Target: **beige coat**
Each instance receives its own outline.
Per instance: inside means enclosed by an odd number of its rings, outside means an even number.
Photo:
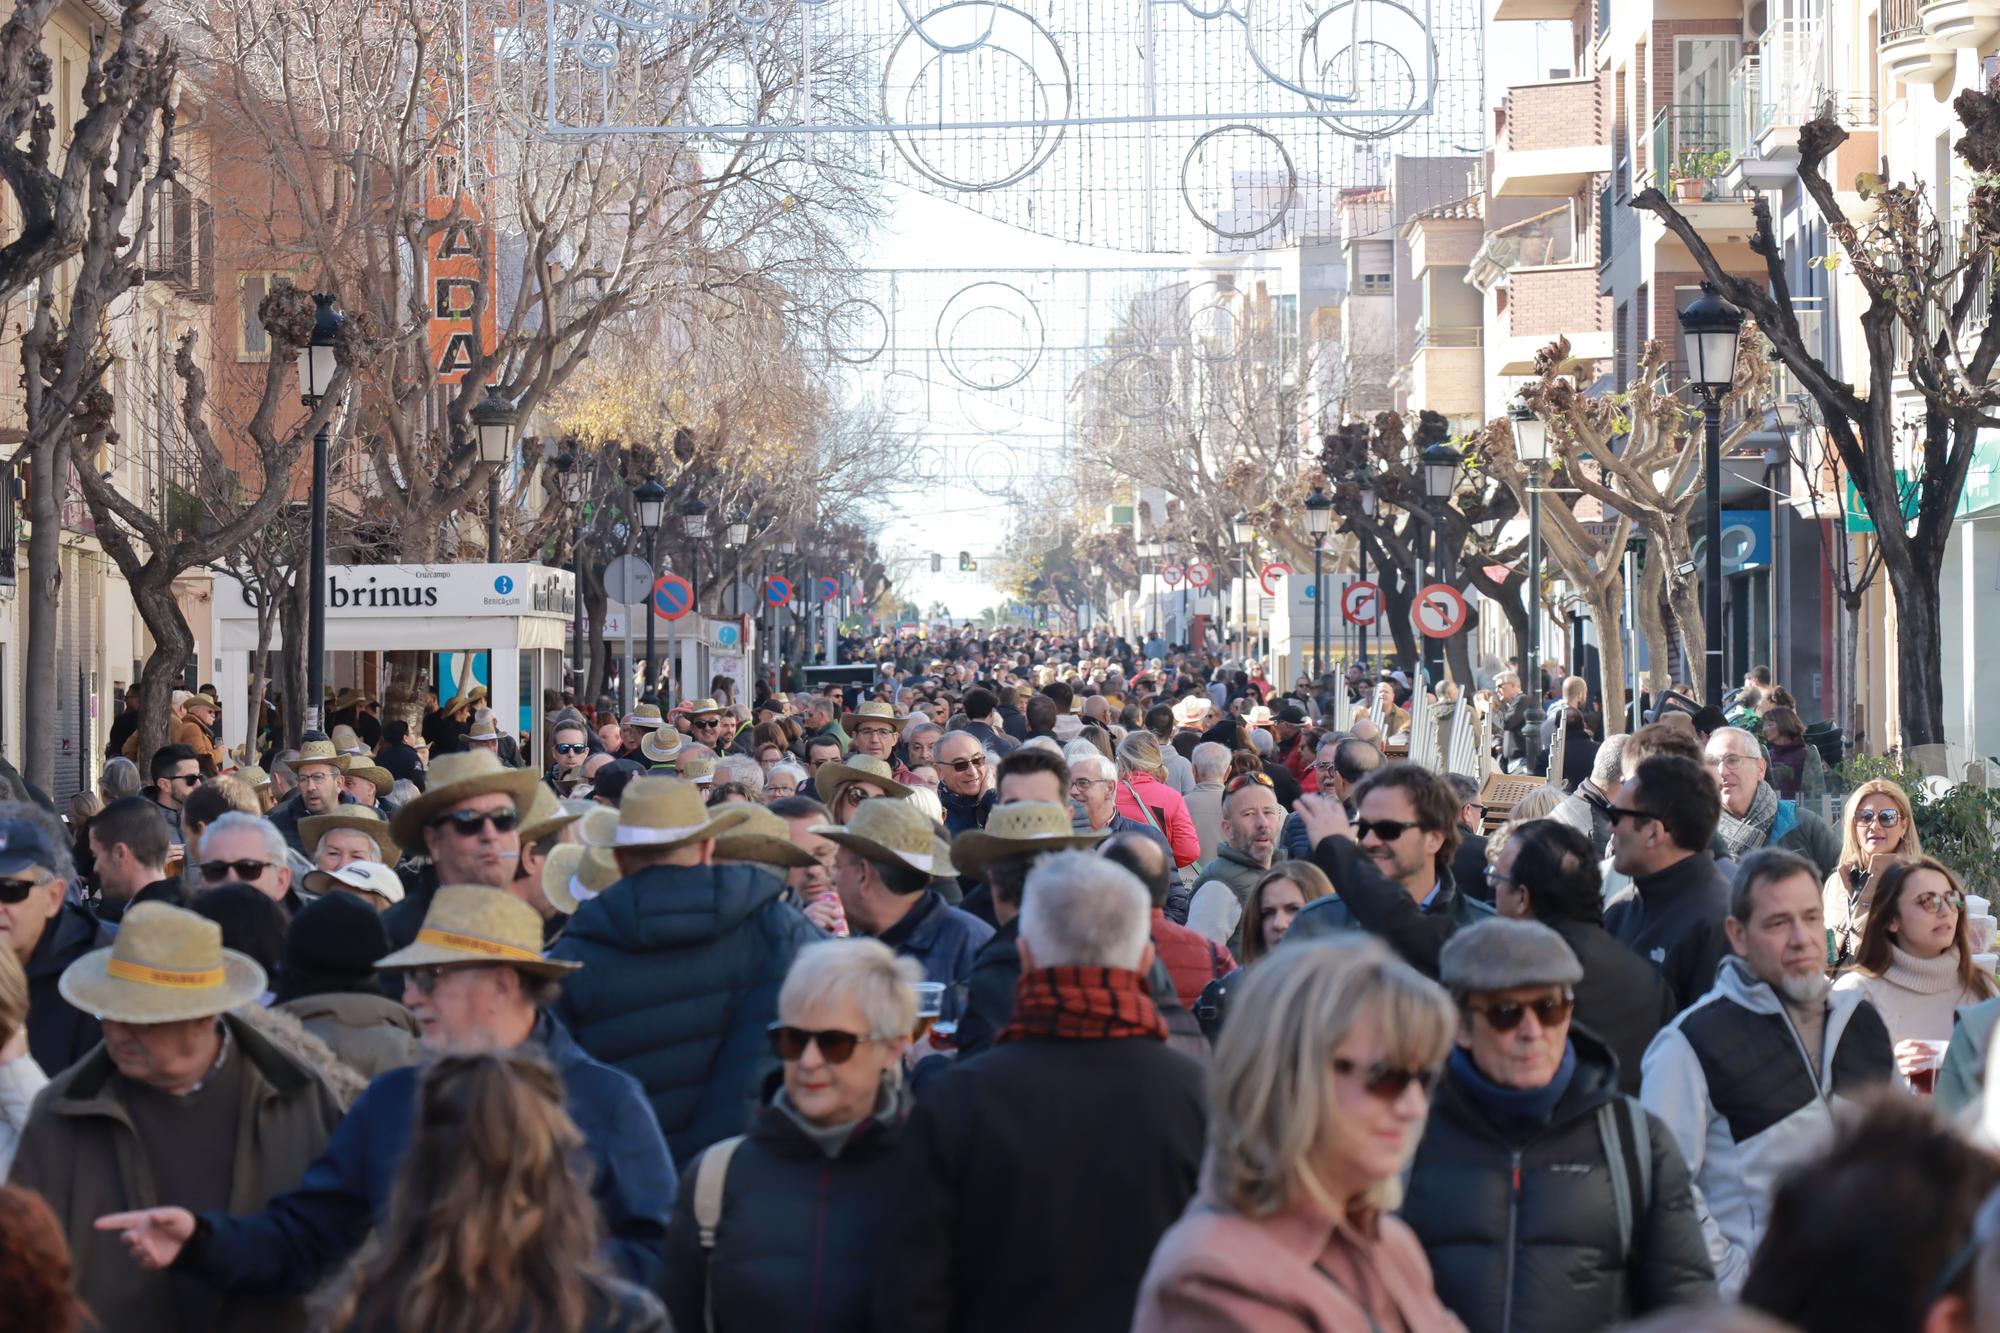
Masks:
[[[342,1063],[369,1080],[392,1069],[415,1064],[421,1056],[417,1021],[403,1005],[379,993],[339,992],[304,996],[276,1005],[276,1009],[296,1017],[311,1034],[327,1044]]]
[[[102,1044],[51,1083],[36,1100],[13,1167],[12,1182],[43,1194],[63,1226],[75,1265],[77,1294],[92,1308],[100,1328],[117,1333],[178,1333],[168,1274],[139,1269],[116,1233],[95,1231],[93,1221],[106,1213],[159,1206],[152,1172],[120,1096],[112,1062]],[[246,1061],[243,1105],[232,1175],[230,1213],[258,1212],[275,1194],[293,1187],[325,1145],[342,1114],[331,1090],[317,1074],[232,1014],[227,1017],[239,1057]],[[306,1326],[303,1302],[239,1294],[228,1297],[212,1333],[286,1333]]]

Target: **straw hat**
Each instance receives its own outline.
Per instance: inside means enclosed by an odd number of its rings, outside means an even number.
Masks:
[[[680,760],[677,766],[677,773],[682,779],[702,785],[710,785],[713,781],[717,762],[713,755],[704,754],[689,756]]]
[[[893,706],[886,702],[870,699],[859,704],[855,711],[843,713],[841,720],[841,727],[851,735],[860,721],[871,720],[886,723],[894,730],[899,730],[906,718],[898,715]]]
[[[261,766],[249,765],[238,768],[236,777],[250,785],[255,790],[261,790],[270,787],[272,780],[270,776]]]
[[[471,885],[448,885],[437,888],[413,944],[376,961],[378,971],[464,963],[507,964],[539,976],[556,977],[577,969],[582,964],[546,959],[541,952],[543,921],[533,907],[503,890]]]
[[[513,797],[517,808],[526,804],[539,780],[538,773],[528,769],[508,769],[491,751],[475,750],[438,756],[429,770],[426,791],[397,810],[391,825],[392,834],[402,847],[417,848],[424,846],[422,829],[438,811],[471,797],[498,791]]]
[[[365,754],[349,754],[341,756],[339,763],[344,776],[367,778],[375,787],[379,796],[386,795],[394,787],[395,777],[389,771],[376,764]]]
[[[1267,705],[1257,704],[1250,709],[1244,719],[1247,724],[1252,727],[1269,727],[1273,721],[1271,711]]]
[[[500,732],[496,717],[490,709],[479,708],[475,710],[464,739],[469,742],[496,741],[500,739]]]
[[[340,767],[338,750],[333,742],[323,735],[309,735],[301,739],[297,758],[289,762],[295,773],[307,765],[320,764],[331,766],[337,773]]]
[[[184,701],[183,708],[203,707],[212,711],[219,711],[219,705],[214,697],[204,692],[200,692],[191,695]]]
[[[450,700],[441,707],[440,713],[448,718],[472,707],[477,701],[473,692],[468,691],[454,695]]]
[[[377,842],[384,860],[392,863],[400,855],[401,845],[393,836],[391,827],[374,807],[353,804],[339,806],[335,812],[303,817],[298,822],[299,841],[308,858],[316,857],[319,842],[328,833],[338,829],[352,829],[362,832]]]
[[[658,705],[641,703],[622,718],[622,726],[645,728],[658,728],[664,725],[665,720]]]
[[[709,811],[696,784],[664,775],[648,775],[634,778],[625,788],[613,823],[608,809],[585,816],[581,830],[581,840],[585,846],[605,848],[651,848],[668,849],[714,838],[741,825],[750,806],[732,805]]]
[[[882,788],[885,795],[900,798],[908,795],[911,788],[893,780],[892,771],[886,762],[873,756],[855,755],[842,762],[823,764],[814,777],[814,787],[821,801],[830,804],[841,785],[856,781],[869,782]]]
[[[748,815],[736,829],[716,840],[714,859],[718,861],[741,861],[782,868],[801,868],[817,864],[813,854],[791,842],[789,828],[783,819],[761,806],[750,806]]]
[[[1206,715],[1211,705],[1211,701],[1200,694],[1190,694],[1174,705],[1172,709],[1175,723],[1182,727],[1192,727],[1198,725]]]
[[[704,698],[685,705],[678,711],[691,718],[701,716],[717,715],[726,711],[722,705],[712,698]]]
[[[546,784],[538,783],[522,816],[520,840],[524,847],[557,833],[579,819],[591,803],[577,801],[575,811],[568,808],[571,803],[560,802]]]
[[[401,878],[384,863],[365,860],[350,861],[333,871],[313,870],[304,877],[304,886],[311,892],[320,894],[349,889],[376,895],[393,905],[403,900],[405,891]]]
[[[125,915],[111,947],[91,951],[74,961],[59,977],[59,994],[77,1009],[105,1019],[134,1024],[156,1024],[215,1016],[254,1000],[268,988],[266,971],[247,955],[223,947],[220,925],[191,911],[157,902],[138,902]]]
[[[676,728],[662,726],[641,735],[639,748],[641,755],[653,763],[672,763],[682,748],[684,740],[681,732]],[[672,744],[666,743],[669,738]]]
[[[936,835],[935,826],[922,812],[900,799],[870,799],[862,801],[846,825],[816,825],[810,830],[852,850],[865,859],[880,864],[897,864],[929,874],[938,874],[938,851],[941,840]]]
[[[331,734],[331,741],[337,753],[343,756],[356,756],[365,755],[367,751],[354,728],[345,724],[340,724],[333,727]]]
[[[350,688],[341,692],[334,703],[335,711],[341,711],[351,707],[359,707],[375,702],[374,696],[366,691],[358,688]]]
[[[555,848],[545,862],[542,874],[542,889],[549,902],[565,915],[574,915],[581,903],[604,892],[622,876],[609,852],[576,844],[565,844]]]
[[[1052,851],[1091,849],[1108,836],[1108,830],[1078,833],[1072,829],[1069,809],[1057,803],[1017,802],[993,807],[985,827],[961,832],[951,843],[952,859],[962,874],[983,878],[985,867],[995,858]]]

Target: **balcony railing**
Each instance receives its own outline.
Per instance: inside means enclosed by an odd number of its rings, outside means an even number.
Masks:
[[[1414,329],[1414,353],[1430,349],[1475,349],[1482,346],[1483,329],[1479,326],[1433,326],[1424,320],[1419,320]]]
[[[1922,0],[1882,0],[1880,8],[1880,27],[1879,40],[1885,42],[1906,35],[1913,30],[1921,30],[1921,20]]]
[[[1698,189],[1701,198],[1716,198],[1724,195],[1722,180],[1732,161],[1732,108],[1727,104],[1671,104],[1659,110],[1651,126],[1643,181],[1666,192],[1679,194],[1675,181],[1696,182],[1684,189],[1691,193]]]

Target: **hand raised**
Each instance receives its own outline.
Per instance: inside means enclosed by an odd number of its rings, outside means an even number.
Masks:
[[[144,1269],[161,1270],[172,1264],[195,1231],[196,1219],[188,1210],[177,1207],[162,1207],[108,1214],[97,1218],[94,1225],[98,1230],[119,1232],[134,1260]]]

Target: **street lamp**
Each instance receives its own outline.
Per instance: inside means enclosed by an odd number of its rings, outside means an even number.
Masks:
[[[739,510],[725,529],[725,547],[737,553],[732,586],[731,607],[734,614],[741,616],[742,584],[742,552],[749,539],[749,524],[747,516]]]
[[[1312,600],[1314,604],[1313,669],[1309,674],[1316,681],[1323,670],[1324,600],[1323,567],[1324,539],[1330,527],[1332,500],[1321,487],[1315,486],[1305,502],[1308,531],[1313,541],[1314,577]]]
[[[1541,601],[1540,597],[1541,513],[1542,469],[1549,457],[1548,426],[1523,399],[1517,399],[1509,411],[1516,457],[1526,472],[1530,522],[1526,577],[1526,602],[1528,629],[1522,687],[1530,699],[1529,723],[1538,726],[1544,688],[1540,664]]]
[[[1362,518],[1371,520],[1376,516],[1378,497],[1370,472],[1364,460],[1354,477]],[[1368,582],[1368,559],[1366,543],[1357,531],[1356,539],[1359,581]],[[1357,640],[1358,660],[1364,664],[1368,663],[1368,623],[1357,624]],[[1379,616],[1381,604],[1379,594],[1376,599],[1377,612]]]
[[[1742,312],[1723,300],[1706,282],[1701,295],[1680,312],[1684,353],[1691,383],[1702,397],[1705,426],[1705,514],[1706,542],[1704,614],[1707,623],[1706,702],[1719,707],[1724,689],[1722,607],[1720,400],[1733,383],[1744,318]]]
[[[305,730],[319,732],[324,698],[326,583],[329,424],[322,421],[313,438],[310,529],[306,699],[303,714]],[[316,315],[308,344],[299,351],[297,361],[302,404],[313,411],[330,391],[337,370],[336,343],[343,322],[334,293],[315,294]]]
[[[1158,634],[1160,622],[1160,604],[1158,580],[1159,564],[1164,552],[1164,544],[1156,539],[1147,539],[1136,543],[1136,550],[1140,563],[1140,573],[1143,578],[1148,571],[1147,566],[1151,565],[1155,580],[1155,588],[1152,600],[1153,618],[1153,631]]]
[[[1463,462],[1463,455],[1444,441],[1437,441],[1424,449],[1421,456],[1426,496],[1430,503],[1430,516],[1432,520],[1432,552],[1433,582],[1446,583],[1444,566],[1444,526],[1442,514],[1457,484]],[[1433,687],[1442,679],[1443,641],[1424,636],[1428,641],[1423,648]],[[1421,605],[1418,613],[1421,621]]]
[[[518,413],[515,403],[501,394],[497,386],[489,385],[481,401],[472,408],[469,414],[474,430],[478,462],[490,468],[488,479],[488,529],[487,560],[496,564],[500,559],[500,500],[502,468],[511,460],[515,443]]]
[[[662,520],[667,494],[666,488],[654,477],[650,476],[633,490],[633,498],[646,539],[647,560],[657,582],[657,533]],[[659,697],[654,674],[657,617],[654,610],[652,593],[649,589],[638,611],[645,616],[646,631],[645,658],[647,684],[653,691],[657,702]],[[634,695],[640,702],[644,695]]]
[[[1231,535],[1239,557],[1239,655],[1247,659],[1249,651],[1248,587],[1252,545],[1255,540],[1254,524],[1248,511],[1240,511],[1231,521]]]
[[[689,544],[691,560],[690,577],[690,608],[699,616],[699,555],[702,543],[708,536],[708,509],[697,495],[691,495],[681,508],[682,531]]]
[[[574,587],[572,625],[573,685],[578,707],[586,707],[583,617],[583,501],[585,477],[572,440],[568,440],[561,453],[549,460],[562,501],[570,509],[574,526],[572,556]]]

